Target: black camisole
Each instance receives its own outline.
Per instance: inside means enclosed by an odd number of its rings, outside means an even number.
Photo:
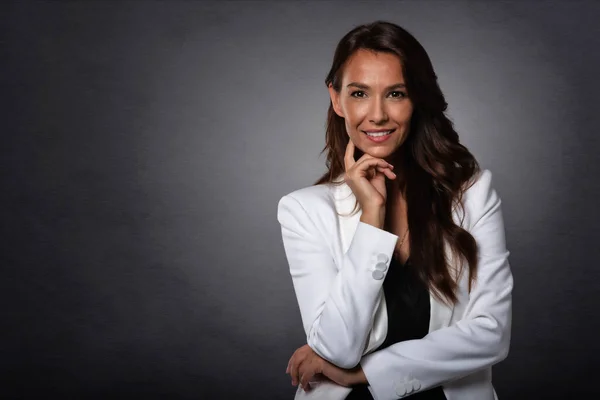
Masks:
[[[429,329],[430,311],[430,301],[428,288],[418,277],[416,273],[416,267],[411,264],[410,257],[404,265],[394,256],[391,261],[388,272],[383,283],[383,287],[386,304],[388,320],[388,329],[385,340],[375,351],[381,350],[397,342],[414,339],[420,339],[427,335]],[[428,390],[420,391],[402,398],[414,400],[446,400],[442,387],[439,386]],[[350,400],[374,400],[366,384],[354,385],[352,390],[345,399]]]

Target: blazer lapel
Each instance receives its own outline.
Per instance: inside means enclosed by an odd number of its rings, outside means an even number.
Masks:
[[[449,326],[453,313],[454,307],[446,305],[438,300],[430,293],[430,315],[429,332],[431,332]],[[349,216],[338,216],[338,220],[340,229],[340,237],[342,254],[346,253],[348,249],[359,222],[362,211],[359,209],[355,215]],[[333,186],[333,195],[337,213],[346,215],[350,214],[354,207],[356,199],[352,191],[347,184],[344,183],[338,186]],[[447,244],[445,250],[447,257],[452,257]],[[453,260],[451,258],[446,259]]]
[[[429,333],[439,329],[449,326],[452,316],[453,316],[454,306],[449,306],[442,302],[440,302],[430,291],[430,314]]]
[[[448,306],[448,305],[438,300],[430,293],[430,319],[429,332],[430,332],[449,326],[454,313],[455,305]],[[444,248],[447,261],[449,260],[451,268],[451,275],[460,283],[457,277],[457,272],[460,270],[448,244],[446,242]]]
[[[360,210],[354,215],[349,215],[353,209],[356,199],[352,191],[347,184],[344,183],[332,186],[332,193],[337,213],[338,213],[338,220],[340,231],[340,242],[342,254],[346,253],[348,249],[359,222],[362,211]],[[344,180],[340,175],[334,182]]]

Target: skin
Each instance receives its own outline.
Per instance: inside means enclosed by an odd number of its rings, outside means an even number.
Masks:
[[[391,185],[391,191],[387,194],[385,178],[394,179],[402,171],[395,170],[393,165],[396,160],[396,152],[405,141],[409,134],[413,105],[404,86],[404,78],[400,59],[392,54],[361,49],[350,57],[344,68],[340,93],[331,86],[328,88],[334,111],[345,120],[345,126],[350,138],[345,157],[346,173],[352,176],[349,183],[364,209],[362,220],[382,228],[386,207],[396,221],[392,228],[393,232],[403,231],[407,225],[405,219],[400,216],[405,209],[403,197],[395,185]],[[322,358],[311,349],[307,344],[295,351],[288,363],[286,373],[290,374],[294,386],[301,384],[305,391],[311,391],[309,381],[329,379],[343,386],[352,386],[359,383],[369,383],[360,365],[352,369],[342,369]],[[396,129],[389,138],[381,143],[372,142],[363,131],[371,129]],[[354,145],[366,154],[358,160],[354,159]]]
[[[413,105],[404,86],[405,81],[400,60],[396,55],[381,52],[377,52],[361,49],[351,56],[345,66],[339,94],[332,86],[328,88],[334,111],[345,120],[345,127],[352,142],[363,152],[377,158],[381,158],[394,165],[394,153],[405,141],[409,134],[411,117],[413,112]],[[377,143],[370,140],[363,131],[371,129],[389,129],[396,129],[387,140],[381,143]],[[365,87],[356,87],[354,82]]]
[[[308,345],[304,345],[296,350],[289,361],[286,371],[291,377],[293,386],[300,384],[303,389],[308,392],[312,389],[309,382],[328,380],[332,381],[342,386],[350,387],[359,383],[368,383],[368,382],[360,365],[351,369],[346,369],[340,368],[324,359],[314,352]]]

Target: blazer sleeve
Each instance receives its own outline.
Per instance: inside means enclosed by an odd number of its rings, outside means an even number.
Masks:
[[[471,194],[467,207],[473,215],[470,232],[479,246],[477,278],[472,289],[463,317],[453,325],[431,332],[422,339],[399,342],[381,350],[365,355],[360,363],[369,384],[369,389],[375,400],[391,400],[452,381],[493,365],[505,359],[509,350],[511,331],[513,279],[508,260],[509,252],[506,248],[504,226],[500,199],[491,183],[491,171],[484,170],[477,182],[470,188]]]
[[[382,262],[386,264],[385,274],[389,265],[398,236],[360,221],[348,250],[341,258],[341,265],[337,265],[332,253],[333,243],[338,236],[327,237],[319,230],[311,214],[306,211],[311,209],[311,198],[304,198],[305,207],[293,194],[288,194],[279,200],[277,217],[281,227],[283,243],[295,292],[299,306],[303,325],[307,336],[307,344],[321,357],[342,368],[350,368],[356,366],[359,362],[368,338],[383,282],[383,278],[377,279],[372,275],[377,263]]]

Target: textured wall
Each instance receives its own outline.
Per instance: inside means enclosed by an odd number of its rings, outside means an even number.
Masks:
[[[598,106],[600,55],[600,2],[582,1],[427,1],[376,2],[140,2],[3,2],[0,8],[2,133],[0,148],[0,246],[2,325],[0,332],[0,397],[144,398],[241,398],[290,399],[295,391],[284,371],[290,354],[305,341],[276,217],[277,200],[286,193],[311,184],[324,170],[324,126],[328,95],[323,82],[338,39],[355,25],[383,18],[411,30],[429,52],[450,106],[449,111],[463,142],[491,172],[503,203],[508,243],[515,280],[513,338],[510,356],[494,369],[495,386],[501,398],[557,398],[600,392],[587,376],[598,358],[599,223]]]

